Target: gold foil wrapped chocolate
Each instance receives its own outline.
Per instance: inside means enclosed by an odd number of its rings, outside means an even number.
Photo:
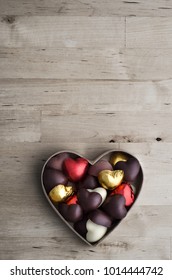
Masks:
[[[121,170],[109,171],[111,170],[105,170],[101,171],[98,175],[98,177],[99,183],[102,184],[100,185],[106,189],[111,190],[113,190],[114,189],[122,183],[124,176],[124,172]]]
[[[70,196],[74,194],[74,187],[72,186],[65,186],[60,184],[60,185],[55,186],[49,193],[49,196],[52,202],[54,203],[63,202],[67,200]]]
[[[127,155],[121,152],[115,152],[111,157],[110,159],[110,163],[114,166],[117,162],[122,161],[127,161],[128,159]]]

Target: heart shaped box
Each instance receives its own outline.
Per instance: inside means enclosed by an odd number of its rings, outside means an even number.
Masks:
[[[56,213],[71,230],[81,239],[90,246],[95,246],[97,245],[104,239],[120,224],[122,220],[119,220],[115,225],[111,227],[103,237],[98,241],[94,243],[89,242],[76,231],[75,230],[71,224],[65,220],[63,216],[60,214],[58,210],[52,202],[49,197],[44,186],[43,180],[43,176],[45,168],[50,159],[64,152],[69,154],[73,158],[79,157],[84,158],[87,160],[90,165],[94,165],[97,162],[102,159],[110,160],[110,158],[114,152],[118,152],[122,153],[128,157],[131,158],[137,158],[127,152],[115,150],[110,150],[103,153],[94,160],[90,160],[80,154],[70,150],[63,150],[58,152],[57,152],[50,156],[45,163],[42,169],[41,176],[41,183],[44,194],[46,198],[50,205]],[[141,165],[140,166],[140,170],[138,176],[137,174],[137,178],[132,185],[135,196],[135,199],[133,204],[129,207],[128,208],[128,212],[135,203],[140,193],[142,187],[143,181],[143,171]]]

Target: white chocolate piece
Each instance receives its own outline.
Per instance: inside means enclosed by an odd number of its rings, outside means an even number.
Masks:
[[[89,242],[95,242],[101,239],[105,234],[107,230],[107,228],[101,225],[96,224],[89,219],[86,224],[86,228],[88,232],[87,232],[86,236],[86,240]]]
[[[93,189],[86,189],[90,192],[96,192],[100,194],[102,198],[102,201],[99,206],[104,202],[107,196],[107,192],[104,188],[100,187]]]

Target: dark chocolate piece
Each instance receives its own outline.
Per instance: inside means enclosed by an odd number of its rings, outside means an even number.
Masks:
[[[67,184],[68,180],[66,176],[60,171],[54,169],[46,168],[45,169],[43,175],[43,183],[45,188],[48,194],[51,190],[51,189],[60,184],[65,185]]]
[[[114,167],[114,170],[123,170],[124,172],[124,179],[127,181],[131,182],[135,180],[138,174],[140,169],[140,165],[137,159],[133,158],[131,158],[126,161],[127,162],[121,161],[117,162]]]
[[[117,194],[116,194],[112,196],[108,196],[104,203],[102,207],[105,212],[111,217],[114,219],[122,219],[126,216],[127,212],[127,210],[125,206],[126,202],[126,201],[123,195]]]
[[[90,192],[86,189],[79,189],[77,193],[78,202],[86,213],[96,209],[98,208],[102,201],[102,198],[100,194],[96,192]]]
[[[74,228],[79,234],[85,238],[86,236],[87,230],[86,225],[88,218],[86,217],[85,216],[82,220],[74,224]]]
[[[90,213],[89,212],[88,218],[93,222],[96,224],[101,225],[105,227],[110,227],[112,225],[112,221],[110,217],[105,213],[101,210],[99,209],[97,209],[95,210]]]
[[[58,207],[58,209],[61,214],[65,219],[66,220],[69,222],[75,223],[81,220],[82,220],[83,216],[83,211],[80,205],[76,204],[71,204],[69,205],[64,203],[60,203]]]
[[[62,153],[61,153],[51,158],[48,162],[46,166],[47,167],[62,171],[63,169],[63,164],[65,159],[69,157],[69,154],[65,152],[64,152]]]
[[[78,185],[79,190],[80,188],[93,189],[97,188],[99,185],[97,178],[93,176],[89,175],[87,175],[84,180],[79,182]]]
[[[100,171],[105,170],[113,170],[112,165],[108,162],[110,161],[104,160],[99,160],[99,161],[94,164],[95,165],[90,166],[89,171],[88,169],[88,174],[94,176],[96,176],[97,177]]]

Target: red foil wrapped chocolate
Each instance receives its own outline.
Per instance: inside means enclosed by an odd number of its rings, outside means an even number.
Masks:
[[[125,206],[130,206],[134,201],[134,193],[130,184],[128,183],[122,183],[121,185],[116,188],[111,192],[111,196],[116,194],[120,194],[124,196],[126,201]]]

